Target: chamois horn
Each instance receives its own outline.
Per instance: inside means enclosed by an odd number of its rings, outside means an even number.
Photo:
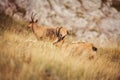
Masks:
[[[57,37],[60,37],[61,36],[60,31],[62,27],[57,27],[56,29],[56,33]]]
[[[36,14],[33,14],[33,11],[31,17],[32,22],[34,22],[34,17],[38,14],[34,13]]]

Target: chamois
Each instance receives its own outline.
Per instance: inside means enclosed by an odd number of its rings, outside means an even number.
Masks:
[[[55,44],[61,41],[62,39],[63,41],[65,37],[68,33],[67,29],[66,29],[62,27],[50,27],[42,26],[38,26],[37,21],[38,23],[38,20],[34,20],[34,18],[36,14],[34,16],[32,13],[31,20],[29,23],[28,28],[32,29],[33,32],[38,40],[42,39],[40,40],[48,39],[54,41],[53,44]]]
[[[88,56],[89,59],[91,59],[95,58],[97,50],[97,49],[92,43],[84,42],[77,42],[75,43],[71,43],[64,45],[64,49],[68,51],[69,51],[72,56]]]
[[[64,40],[64,39],[68,34],[68,30],[62,27],[57,27],[56,30],[56,34],[58,38],[56,39],[58,40],[53,43],[54,44],[57,46],[59,46],[63,44]]]

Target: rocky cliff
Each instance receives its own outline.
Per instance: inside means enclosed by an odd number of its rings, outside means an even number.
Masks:
[[[0,0],[0,12],[4,12],[7,15],[11,16],[16,19],[19,20],[25,19],[29,21],[31,16],[32,12],[37,13],[36,19],[40,20],[39,21],[39,25],[56,26],[63,26],[67,28],[72,31],[73,34],[76,35],[76,40],[93,42],[94,40],[94,43],[100,43],[101,47],[104,44],[109,44],[113,41],[115,42],[119,41],[120,35],[120,11],[119,13],[120,7],[120,0]]]

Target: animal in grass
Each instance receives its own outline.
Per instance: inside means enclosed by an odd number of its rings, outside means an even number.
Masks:
[[[39,26],[37,22],[39,21],[34,19],[34,18],[36,14],[34,16],[32,13],[31,20],[28,25],[28,28],[32,29],[33,32],[38,40],[45,40],[45,39],[53,41],[53,43],[54,45],[61,41],[65,40],[64,39],[68,34],[68,32],[66,28],[60,27],[51,27],[43,26]]]
[[[62,27],[58,27],[57,29],[56,27],[56,34],[58,38],[56,40],[53,44],[58,47],[60,47],[62,44],[63,46],[63,44],[65,40],[65,38],[68,34],[68,30],[67,29]]]
[[[84,42],[78,42],[76,43],[70,43],[64,46],[64,49],[68,50],[72,56],[85,56],[83,57],[87,56],[89,59],[93,59],[96,55],[97,49],[92,43]]]

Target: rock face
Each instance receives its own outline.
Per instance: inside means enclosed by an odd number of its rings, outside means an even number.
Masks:
[[[37,13],[36,19],[38,19],[40,25],[55,26],[64,26],[70,30],[73,30],[71,31],[75,32],[76,38],[78,40],[91,41],[102,44],[106,43],[110,41],[117,41],[120,37],[120,11],[119,13],[120,5],[120,0],[73,0],[50,0],[0,0],[0,12],[5,12],[5,14],[9,15],[16,19],[21,20],[23,19],[30,20],[30,15],[31,17],[32,12]]]
[[[96,10],[101,7],[101,5],[102,1],[100,0],[81,0],[83,7],[87,10],[92,10],[92,11]]]

